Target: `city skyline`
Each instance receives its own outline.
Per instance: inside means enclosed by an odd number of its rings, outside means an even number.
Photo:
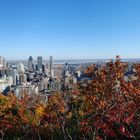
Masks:
[[[140,1],[136,0],[132,1],[133,0],[105,0],[107,1],[101,0],[67,0],[69,1],[61,0],[45,0],[19,0],[1,0],[0,5],[0,56],[4,56],[8,60],[15,60],[20,59],[26,60],[30,55],[34,58],[41,56],[45,59],[49,59],[49,55],[53,55],[55,59],[94,59],[98,58],[102,59],[109,58],[115,58],[116,55],[120,55],[122,59],[123,58],[140,58],[140,40],[139,42],[140,34],[140,26],[139,28],[140,19],[139,15],[140,13],[139,4],[140,6]]]

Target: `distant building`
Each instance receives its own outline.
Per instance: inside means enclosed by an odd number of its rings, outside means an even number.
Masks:
[[[72,65],[70,65],[69,68],[70,73],[71,73],[75,74],[76,72],[76,66]]]
[[[8,63],[6,63],[6,67],[9,68],[12,66]]]
[[[69,64],[67,63],[65,63],[64,69],[65,71],[69,71]]]
[[[18,80],[17,84],[21,85],[27,82],[27,77],[25,73],[25,69],[23,64],[21,63],[20,62],[17,66],[17,80],[18,78],[17,82]]]
[[[80,78],[82,73],[81,72],[79,69],[76,73],[78,78]]]
[[[37,58],[38,70],[40,70],[41,69],[42,71],[42,56],[38,56]]]
[[[46,69],[46,65],[42,65],[42,72],[45,73]]]
[[[19,74],[23,74],[25,72],[24,65],[21,63],[20,62],[17,66],[17,71]]]
[[[41,80],[38,84],[38,91],[42,91],[44,89],[43,84],[43,80]]]
[[[13,71],[13,84],[15,87],[18,83],[17,74],[17,70],[15,68]]]
[[[0,68],[0,77],[3,77],[5,74],[5,70],[2,68]]]
[[[4,57],[0,57],[0,68],[6,68],[6,61]]]
[[[57,78],[57,80],[60,80],[62,75],[62,70],[58,68],[55,68],[54,71],[54,78]]]
[[[28,60],[28,71],[30,72],[34,72],[34,68],[33,59],[31,55]]]
[[[6,61],[4,57],[3,60],[3,67],[6,68]]]
[[[11,76],[7,77],[6,76],[1,78],[0,79],[0,93],[8,94],[6,93],[10,91],[10,88],[13,84],[13,78]]]
[[[53,58],[54,57],[50,56],[50,62],[49,65],[50,63],[49,69],[50,67],[50,77],[53,77]]]
[[[38,87],[35,85],[28,85],[24,84],[26,85],[21,85],[16,87],[16,88],[13,89],[14,95],[19,99],[23,98],[25,95],[26,94],[30,95],[33,94],[37,94],[38,92]]]
[[[73,84],[77,84],[77,77],[73,76]]]
[[[34,79],[35,73],[26,73],[28,82]]]
[[[16,86],[17,84],[17,70],[16,69],[8,68],[6,71],[5,69],[5,73],[7,77],[10,76],[13,78],[13,85]]]
[[[20,74],[19,77],[19,84],[22,85],[26,83],[27,83],[27,78],[26,74]]]

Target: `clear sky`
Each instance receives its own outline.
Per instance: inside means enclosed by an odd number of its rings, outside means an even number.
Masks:
[[[27,59],[30,55],[34,57],[41,55],[45,58],[49,58],[49,55],[53,55],[55,59],[73,59],[106,58],[114,58],[118,54],[125,58],[140,58],[140,0],[0,0],[0,55],[4,56],[8,59]]]

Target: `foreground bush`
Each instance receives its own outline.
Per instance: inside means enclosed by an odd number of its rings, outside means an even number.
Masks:
[[[70,91],[66,91],[62,93],[57,93],[50,97],[46,105],[34,99],[36,98],[26,96],[22,99],[18,100],[11,94],[6,97],[1,94],[0,97],[0,134],[1,139],[7,140],[11,139],[30,140],[64,140],[88,140],[117,139],[140,139],[140,88],[139,65],[135,65],[136,71],[135,78],[128,77],[130,78],[125,81],[124,74],[127,68],[127,63],[122,63],[118,57],[114,63],[112,61],[101,67],[98,67],[94,65],[88,68],[85,72],[90,79],[90,81],[86,80],[82,82],[77,85],[77,89]]]

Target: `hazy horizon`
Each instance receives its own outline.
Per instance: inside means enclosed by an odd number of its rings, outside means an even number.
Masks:
[[[113,57],[115,58],[95,58],[85,59],[87,58],[79,59],[81,58],[77,59],[71,59],[73,58],[69,59],[53,59],[53,61],[78,61],[91,60],[110,60],[110,59],[114,60],[117,58]],[[28,57],[27,59],[5,59],[8,61],[28,61]],[[129,60],[137,59],[135,60],[140,60],[140,56],[139,58],[121,58],[122,60],[129,59],[127,60],[131,59]],[[49,61],[49,58],[43,58],[43,61]],[[37,59],[35,58],[32,59],[35,61],[37,61]]]

